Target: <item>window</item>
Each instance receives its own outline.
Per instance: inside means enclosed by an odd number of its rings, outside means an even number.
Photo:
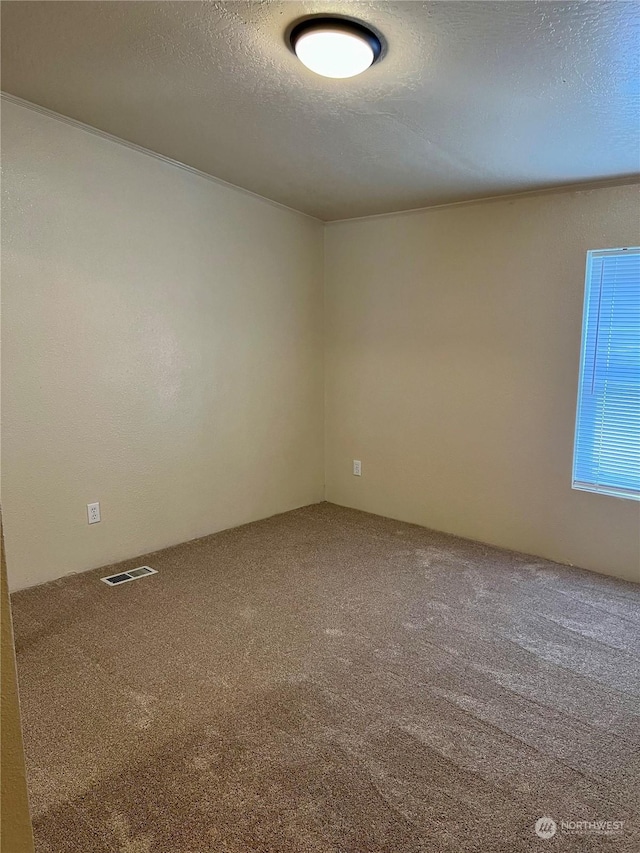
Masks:
[[[583,326],[574,455],[573,488],[640,500],[640,248],[588,251],[587,258]]]

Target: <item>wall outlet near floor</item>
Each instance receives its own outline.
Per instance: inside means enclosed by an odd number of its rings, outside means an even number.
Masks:
[[[356,476],[361,476],[362,472],[362,464],[360,460],[355,460],[354,458],[353,463],[353,475]]]
[[[100,506],[99,502],[87,504],[87,509],[88,523],[91,524],[97,523],[101,521],[100,510]]]

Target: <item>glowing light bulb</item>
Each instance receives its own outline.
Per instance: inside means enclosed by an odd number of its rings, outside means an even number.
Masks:
[[[367,70],[380,56],[382,45],[377,36],[363,25],[353,21],[338,19],[324,19],[312,18],[298,24],[291,33],[291,44],[297,56],[304,65],[312,71],[323,76],[333,78],[347,78],[355,76]]]

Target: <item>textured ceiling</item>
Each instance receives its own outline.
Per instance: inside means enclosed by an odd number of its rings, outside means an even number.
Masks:
[[[2,89],[326,221],[540,188],[630,175],[639,171],[639,94],[638,35],[640,4],[623,2],[307,2],[2,2]],[[330,81],[307,71],[284,45],[283,32],[300,15],[333,11],[361,18],[383,32],[389,44],[386,57],[360,77]]]

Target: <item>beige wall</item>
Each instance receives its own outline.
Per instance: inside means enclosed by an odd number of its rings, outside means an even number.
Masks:
[[[328,225],[325,233],[326,321],[326,497],[330,501],[630,579],[640,580],[640,507],[639,503],[570,489],[586,250],[639,244],[638,189],[631,186],[525,197]],[[362,459],[362,478],[351,475],[352,458]]]
[[[3,498],[9,577],[12,588],[25,587],[323,499],[322,224],[18,105],[3,103]],[[103,522],[88,526],[85,504],[100,500]]]
[[[632,186],[516,198],[327,225],[12,103],[3,104],[3,497],[10,583],[18,588],[101,565],[315,501],[323,498],[323,230],[326,316],[325,391],[326,496],[328,500],[640,581],[640,508],[637,503],[570,490],[570,475],[586,249],[638,243],[638,189]],[[84,505],[99,499],[104,521],[87,526]],[[363,477],[351,475],[351,459],[363,460]]]

